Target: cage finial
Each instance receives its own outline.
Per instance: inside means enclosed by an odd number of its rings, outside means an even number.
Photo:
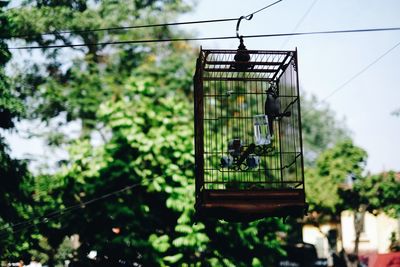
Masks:
[[[240,39],[240,43],[238,47],[237,52],[234,57],[234,59],[237,63],[241,62],[242,63],[247,63],[250,59],[250,55],[244,44],[243,38],[242,36],[238,39]]]
[[[244,71],[252,67],[251,66],[249,63],[250,59],[250,54],[245,45],[244,46],[243,37],[241,36],[238,38],[240,39],[240,43],[238,47],[237,51],[234,57],[235,63],[231,66],[238,71]]]

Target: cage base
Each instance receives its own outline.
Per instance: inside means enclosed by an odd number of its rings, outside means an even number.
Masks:
[[[221,219],[228,221],[245,222],[252,221],[268,217],[285,217],[289,216],[296,217],[300,217],[305,214],[308,206],[305,202],[304,190],[300,189],[261,189],[257,190],[203,190],[196,207],[197,217],[201,220],[210,218]]]

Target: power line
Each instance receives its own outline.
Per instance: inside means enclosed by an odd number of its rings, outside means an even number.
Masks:
[[[293,32],[297,31],[300,26],[311,11],[315,5],[318,1],[319,0],[314,0],[312,3],[303,15],[299,20],[295,26],[292,31]],[[288,36],[282,44],[281,47],[284,48],[289,41],[290,40],[290,36],[289,38]]]
[[[273,6],[273,5],[277,4],[282,1],[284,0],[279,0],[262,8],[258,10],[253,12],[246,16],[244,17],[249,17],[254,15],[255,14],[260,12],[268,8]]]
[[[100,196],[75,205],[69,206],[63,209],[56,211],[51,212],[41,216],[37,216],[30,219],[9,225],[1,227],[0,230],[0,238],[7,234],[6,232],[8,228],[14,228],[17,226],[23,226],[18,228],[18,230],[13,229],[11,233],[17,233],[22,231],[35,225],[42,224],[59,217],[64,216],[67,212],[71,212],[74,210],[82,209],[86,208],[86,206],[98,201],[102,200],[134,188],[144,184],[144,182],[150,182],[158,178],[162,178],[162,176],[152,178],[144,179],[141,182],[130,185],[123,188]],[[187,168],[193,164],[185,164],[187,165],[181,166],[181,168]],[[34,222],[38,220],[38,222]]]
[[[316,105],[316,107],[320,105],[329,98],[341,90],[359,76],[370,68],[377,63],[384,57],[400,45],[400,41],[393,46],[387,50],[363,68],[352,76],[347,80],[335,89],[325,97],[319,102]],[[302,114],[304,116],[311,112],[312,111],[309,111]]]
[[[147,182],[155,180],[157,178],[146,179],[141,181],[141,182],[130,185],[118,190],[103,195],[84,202],[61,209],[60,210],[51,212],[44,215],[35,217],[28,220],[23,221],[6,226],[0,228],[0,233],[5,232],[7,228],[14,228],[18,226],[24,226],[16,230],[12,232],[14,233],[19,232],[34,225],[45,223],[50,220],[58,217],[63,215],[67,212],[69,212],[75,209],[81,209],[86,208],[86,206],[98,201],[108,198],[115,195],[126,191],[132,189],[141,185],[146,181]],[[34,222],[38,220],[38,222]]]
[[[221,36],[219,37],[209,37],[187,38],[180,38],[158,39],[127,40],[125,41],[116,41],[93,43],[64,44],[62,45],[36,46],[29,46],[11,47],[7,49],[14,50],[37,49],[64,48],[69,47],[98,46],[125,44],[152,43],[172,42],[189,41],[204,41],[213,40],[236,39],[238,36]],[[322,31],[304,32],[286,33],[264,34],[243,36],[243,38],[270,38],[274,37],[295,36],[311,35],[334,34],[354,33],[377,32],[392,31],[396,31],[400,30],[400,27],[390,27],[388,28],[372,28],[360,29],[342,30]]]
[[[50,217],[42,218],[40,221],[36,222],[32,222],[27,225],[23,227],[18,228],[17,230],[14,229],[11,231],[13,235],[14,234],[18,233],[33,227],[40,224],[46,223],[54,219],[67,215],[67,213],[72,211],[73,210],[68,210],[64,212],[57,215],[52,216],[54,217]],[[0,238],[5,238],[7,235],[5,227],[4,229],[0,231]]]
[[[35,36],[58,35],[80,33],[84,33],[106,31],[112,31],[125,30],[145,28],[163,27],[172,26],[185,25],[194,24],[215,23],[232,21],[236,21],[241,18],[224,18],[222,19],[203,20],[195,21],[176,22],[168,23],[153,24],[143,25],[121,26],[117,27],[113,27],[90,29],[76,30],[56,31],[34,34],[25,34],[4,36],[0,36],[0,38],[6,39],[15,38],[21,38]],[[243,17],[251,17],[255,14],[275,5],[284,0],[279,0],[277,1],[249,14]]]
[[[347,85],[359,76],[370,68],[378,62],[384,57],[400,45],[400,42],[394,45],[394,46],[387,50],[382,54],[366,66],[359,71],[338,87],[335,89],[328,95],[324,98],[323,97],[322,102],[329,98],[341,90]]]
[[[225,19],[221,19],[205,20],[195,21],[177,22],[158,24],[139,25],[133,26],[108,27],[106,28],[87,29],[79,30],[57,31],[48,32],[44,33],[20,35],[13,35],[1,37],[5,39],[16,38],[21,38],[35,36],[58,35],[68,34],[81,33],[97,32],[104,31],[113,31],[124,30],[135,29],[146,28],[163,27],[172,26],[185,25],[194,24],[213,23],[220,22],[235,21],[239,18],[227,18]]]

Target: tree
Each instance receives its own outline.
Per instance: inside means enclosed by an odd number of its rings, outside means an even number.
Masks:
[[[391,171],[373,175],[368,175],[355,180],[353,186],[347,189],[342,192],[342,197],[346,202],[348,209],[354,210],[355,226],[356,234],[354,251],[353,252],[356,256],[358,253],[359,239],[363,228],[365,213],[369,212],[375,215],[384,212],[390,216],[397,217],[400,213],[400,206],[399,202],[400,192],[400,186],[398,177],[395,172]]]
[[[29,193],[26,186],[31,177],[28,171],[26,162],[20,160],[14,159],[9,155],[10,151],[4,137],[0,134],[0,232],[0,255],[12,259],[22,259],[25,255],[23,253],[28,245],[24,241],[27,236],[27,230],[16,223],[28,219],[31,201]],[[10,88],[9,79],[6,77],[4,67],[10,59],[11,55],[4,39],[0,39],[0,128],[3,132],[14,128],[14,121],[22,116],[24,109],[21,101],[15,96]],[[10,32],[10,25],[3,9],[7,4],[7,2],[0,2],[0,22],[2,35]]]
[[[198,264],[247,266],[253,262],[271,262],[272,256],[278,254],[281,242],[276,239],[276,230],[284,231],[285,227],[276,219],[259,221],[248,225],[229,225],[218,222],[199,223],[193,226],[194,200],[194,179],[187,179],[193,176],[193,130],[191,126],[191,106],[180,95],[160,96],[159,91],[152,83],[143,83],[130,79],[128,83],[131,89],[125,98],[104,103],[99,110],[99,117],[112,134],[108,142],[98,147],[93,147],[89,142],[77,141],[71,148],[71,162],[57,178],[67,184],[63,191],[63,203],[70,205],[78,204],[132,184],[143,184],[114,197],[88,205],[84,209],[84,213],[79,212],[68,214],[68,220],[62,223],[64,235],[78,233],[82,243],[78,257],[82,261],[90,250],[98,250],[98,258],[107,257],[109,262],[122,259],[144,265]],[[245,254],[235,252],[234,248],[249,251]],[[230,237],[229,246],[223,241]]]
[[[354,214],[355,243],[353,254],[358,256],[358,248],[360,236],[363,228],[364,218],[367,211],[376,214],[383,212],[393,216],[398,216],[400,207],[398,202],[400,185],[395,172],[391,172],[375,175],[365,174],[364,168],[367,157],[367,153],[362,149],[354,145],[350,139],[337,144],[324,152],[318,157],[316,167],[306,169],[306,192],[307,200],[310,205],[311,216],[307,217],[309,221],[318,227],[322,223],[328,221],[335,221],[340,224],[340,215],[343,210],[351,210]]]
[[[194,225],[192,220],[194,199],[193,178],[193,147],[191,79],[195,60],[194,49],[186,43],[144,44],[115,46],[111,47],[88,45],[80,49],[55,50],[43,48],[41,54],[44,63],[28,62],[13,79],[13,88],[27,108],[26,119],[38,119],[49,124],[56,120],[66,125],[76,121],[81,125],[79,136],[72,137],[59,130],[59,125],[46,133],[49,143],[57,147],[67,147],[70,155],[57,172],[36,175],[29,187],[35,206],[36,220],[33,224],[29,246],[25,250],[35,253],[50,265],[57,263],[60,248],[67,237],[78,233],[81,246],[68,259],[84,261],[90,249],[98,251],[98,258],[114,263],[120,259],[145,265],[198,265],[227,266],[272,265],[276,254],[282,254],[282,242],[277,233],[288,231],[289,227],[276,218],[245,224],[228,224],[214,221]],[[56,33],[44,36],[38,33],[67,30],[80,30],[125,25],[162,23],[168,21],[178,13],[188,8],[182,1],[132,1],[127,4],[109,0],[96,2],[79,0],[51,1],[25,1],[21,7],[7,12],[11,23],[10,34],[19,35],[27,43],[45,46],[57,43],[68,44],[74,42],[92,43],[100,41],[173,37],[186,35],[166,27],[140,31],[77,32],[67,35]],[[328,109],[314,111],[316,99],[311,101],[308,115],[304,115],[305,144],[312,150],[309,163],[320,151],[334,143],[341,130]],[[133,189],[110,195],[113,191],[133,185]],[[326,138],[322,132],[335,133]],[[46,217],[58,210],[57,216]],[[65,207],[77,207],[70,210]]]
[[[304,94],[302,98],[301,109],[302,107],[302,125],[305,162],[306,166],[314,166],[319,155],[327,149],[332,147],[338,142],[350,138],[348,130],[344,122],[337,119],[334,112],[326,105],[318,100],[316,96]]]
[[[77,141],[71,148],[71,165],[66,168],[60,179],[64,179],[71,191],[63,195],[64,203],[74,204],[88,199],[92,199],[132,184],[139,185],[106,201],[100,201],[87,206],[83,213],[71,214],[68,220],[71,233],[78,233],[82,243],[78,257],[83,260],[90,250],[97,250],[99,257],[107,257],[109,261],[122,259],[146,265],[159,265],[195,261],[197,254],[204,250],[204,244],[208,239],[202,231],[204,225],[191,226],[193,182],[186,178],[192,175],[193,162],[190,120],[188,102],[176,95],[165,96],[159,94],[159,89],[151,83],[137,82],[131,78],[127,84],[131,90],[124,98],[112,100],[101,105],[98,117],[110,131],[111,137],[105,144],[97,148],[83,140]],[[113,228],[120,229],[117,233],[112,231]],[[180,250],[187,252],[183,254]]]
[[[354,145],[350,138],[338,143],[331,148],[324,151],[318,158],[315,168],[310,167],[306,169],[305,173],[306,179],[306,193],[307,201],[310,206],[310,214],[306,220],[319,228],[322,223],[327,222],[335,222],[340,225],[340,215],[342,211],[350,208],[356,211],[355,207],[350,207],[354,202],[344,197],[344,192],[347,192],[354,180],[358,180],[362,178],[363,173],[367,157],[367,153],[362,149]],[[335,253],[335,247],[331,247],[330,250]],[[331,246],[335,244],[328,242]],[[336,232],[341,232],[338,228]],[[327,234],[323,233],[327,239]]]
[[[166,94],[184,94],[189,92],[191,80],[187,75],[188,57],[192,54],[187,52],[188,46],[169,44],[167,45],[130,45],[107,51],[105,47],[88,45],[85,49],[73,49],[67,54],[60,51],[43,49],[42,54],[45,60],[45,64],[28,61],[25,69],[21,69],[19,75],[15,76],[12,82],[14,92],[23,101],[28,110],[25,114],[27,119],[38,119],[48,123],[54,120],[61,120],[62,125],[74,121],[81,121],[81,138],[75,141],[56,128],[45,133],[51,145],[58,146],[72,143],[80,148],[93,139],[93,133],[99,133],[104,144],[107,140],[107,133],[97,113],[100,106],[111,99],[117,100],[123,98],[126,92],[123,86],[130,88],[126,81],[132,75],[163,83],[165,88],[155,97],[161,97]],[[150,24],[159,23],[188,8],[179,1],[134,1],[127,5],[111,1],[103,1],[94,5],[85,1],[24,1],[22,7],[8,10],[9,32],[1,31],[5,36],[18,35],[27,42],[45,46],[59,42],[67,44],[79,40],[89,43],[113,38],[121,40],[134,37],[139,39],[155,35],[161,38],[175,35],[167,28],[157,28],[146,31],[132,32],[115,31],[110,33],[102,32],[80,32],[66,36],[59,34],[43,36],[38,33],[56,30],[80,30],[88,28],[98,28],[128,24]],[[29,251],[35,250],[45,252],[49,257],[41,258],[53,266],[57,251],[67,232],[62,231],[64,225],[54,217],[46,223],[42,223],[43,216],[74,202],[65,196],[75,188],[67,188],[61,179],[56,182],[57,175],[42,174],[35,177],[27,191],[34,196],[36,216],[38,220],[32,222],[31,229],[38,230],[40,234],[35,233],[32,242],[23,249]],[[64,63],[66,58],[74,63],[69,66]],[[170,53],[177,50],[185,50],[186,53]],[[165,67],[158,71],[151,71],[151,78],[148,70],[156,70]],[[165,75],[173,71],[173,75]],[[69,186],[76,186],[73,182]]]
[[[364,170],[367,157],[367,153],[362,149],[354,145],[352,141],[349,139],[338,143],[333,147],[325,151],[318,157],[315,170],[307,170],[310,174],[306,188],[311,210],[322,211],[334,215],[339,213],[347,204],[340,198],[339,191],[346,186],[346,181],[351,175],[351,179],[360,179]]]
[[[121,259],[146,265],[228,265],[245,266],[273,261],[273,256],[282,252],[280,248],[283,242],[277,239],[276,231],[285,231],[286,227],[277,219],[265,220],[246,225],[231,226],[218,222],[209,222],[207,229],[203,223],[193,224],[194,201],[193,174],[193,145],[191,80],[194,64],[194,49],[184,42],[162,45],[133,45],[116,47],[112,50],[90,45],[81,51],[73,51],[73,64],[69,66],[62,63],[64,54],[56,50],[42,49],[46,64],[28,64],[14,80],[14,88],[21,96],[29,110],[27,119],[38,119],[48,122],[56,118],[64,118],[63,123],[81,121],[81,133],[79,138],[73,139],[64,136],[49,138],[56,147],[66,143],[69,148],[70,158],[62,164],[61,171],[53,175],[47,174],[37,175],[31,187],[36,205],[40,205],[38,220],[34,227],[40,234],[35,236],[39,241],[28,249],[44,252],[48,255],[41,259],[51,265],[55,265],[57,252],[65,237],[78,233],[81,245],[72,259],[84,261],[89,250],[97,250],[99,259],[107,258],[111,263]],[[151,1],[142,6],[138,0],[133,8],[111,1],[104,1],[93,7],[82,1],[30,1],[28,5],[10,12],[14,34],[29,34],[25,41],[46,46],[54,42],[68,43],[77,40],[92,42],[109,39],[120,40],[128,39],[128,34],[119,32],[103,33],[79,33],[66,37],[56,34],[51,37],[38,36],[40,32],[51,31],[51,27],[80,30],[86,28],[162,22],[185,8],[179,1]],[[49,218],[44,216],[98,197],[133,184],[137,186],[131,190],[82,206],[82,212],[65,211]],[[132,34],[139,39],[147,36],[172,37],[177,34],[166,28]],[[230,249],[236,247],[249,252],[246,257]],[[92,142],[99,140],[93,134],[98,132],[101,140],[95,147]],[[222,238],[233,237],[228,247]]]
[[[177,66],[185,66],[185,56],[175,57],[173,62],[170,57],[170,50],[176,50],[177,46],[172,44],[160,45],[137,44],[133,45],[129,44],[111,49],[101,45],[88,45],[83,48],[61,50],[44,48],[41,50],[45,63],[26,62],[26,66],[15,79],[15,88],[25,99],[29,110],[30,118],[38,118],[44,121],[49,121],[56,117],[63,118],[62,123],[80,120],[82,128],[82,135],[89,135],[90,131],[96,129],[96,112],[102,102],[110,98],[125,93],[121,87],[115,86],[131,75],[141,75],[138,66],[148,65],[148,71],[172,62]],[[172,1],[155,0],[151,1],[134,1],[124,4],[108,0],[102,1],[93,6],[86,1],[81,0],[61,1],[25,1],[23,7],[9,11],[12,33],[22,37],[25,41],[43,46],[59,43],[68,44],[75,42],[94,43],[112,40],[143,39],[157,37],[172,37],[176,35],[166,27],[156,27],[143,31],[84,31],[84,29],[114,27],[125,25],[162,23],[187,8],[180,0]],[[77,31],[68,35],[56,33],[52,35],[39,35],[43,32],[54,32],[54,28],[58,31],[67,30]],[[175,81],[180,76],[178,71],[174,73]],[[65,64],[66,58],[73,64]],[[158,71],[151,71],[155,76]],[[162,80],[168,83],[168,78]],[[182,81],[188,80],[186,76]]]

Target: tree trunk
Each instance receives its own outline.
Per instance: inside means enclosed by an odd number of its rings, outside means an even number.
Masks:
[[[367,208],[367,205],[363,204],[361,204],[358,209],[354,213],[354,221],[355,237],[353,255],[349,256],[351,262],[349,266],[358,266],[359,261],[358,257],[359,249],[360,236],[364,229],[364,220]]]
[[[359,244],[361,233],[363,232],[364,226],[364,220],[366,212],[367,206],[368,205],[362,204],[361,204],[358,210],[354,214],[354,219],[355,237],[355,241],[353,254],[358,255],[359,249]]]
[[[56,251],[54,249],[50,249],[50,251],[48,251],[48,256],[49,256],[47,264],[47,266],[52,267],[56,266],[55,265],[55,255]]]

